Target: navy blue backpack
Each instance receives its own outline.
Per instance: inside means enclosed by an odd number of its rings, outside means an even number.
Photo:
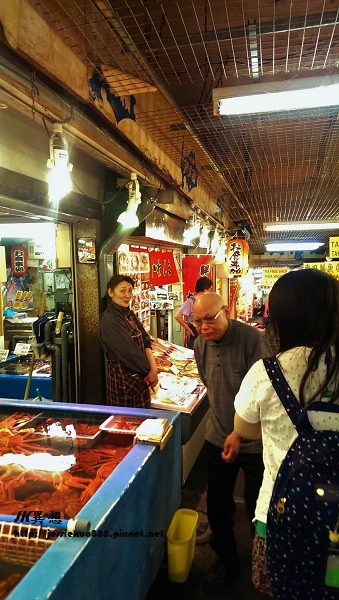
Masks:
[[[272,357],[263,360],[271,382],[298,433],[279,469],[270,502],[267,521],[267,563],[274,599],[279,600],[339,600],[339,432],[326,430],[317,432],[312,426],[308,418],[308,412],[316,410],[328,414],[339,413],[339,406],[322,402],[313,402],[303,409],[289,387],[276,359]]]

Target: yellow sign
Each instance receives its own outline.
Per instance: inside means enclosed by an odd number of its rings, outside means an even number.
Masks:
[[[263,270],[263,275],[261,283],[262,288],[263,287],[272,287],[277,280],[278,279],[283,275],[287,273],[290,269],[287,267],[263,267],[262,272]]]
[[[339,280],[339,261],[332,261],[334,262],[330,262],[308,263],[304,263],[303,268],[314,268],[325,272],[333,276],[334,278]]]
[[[330,237],[329,240],[329,254],[330,258],[339,258],[339,237]]]

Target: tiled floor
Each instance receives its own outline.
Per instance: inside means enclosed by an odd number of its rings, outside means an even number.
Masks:
[[[242,491],[243,483],[240,476],[236,488],[236,501],[237,505],[235,530],[238,544],[238,553],[241,563],[241,573],[234,580],[230,581],[226,588],[220,592],[212,594],[206,593],[203,588],[204,575],[215,559],[215,555],[208,542],[195,545],[195,555],[190,575],[185,583],[174,583],[169,580],[166,557],[145,600],[202,600],[214,598],[216,600],[265,600],[266,596],[255,591],[250,579],[251,565],[251,553],[252,539],[250,533],[250,525],[242,499]],[[185,485],[182,490],[182,507],[191,508],[197,511],[199,515],[197,534],[197,539],[201,539],[199,534],[207,529],[206,504],[206,472],[203,451],[197,460]]]

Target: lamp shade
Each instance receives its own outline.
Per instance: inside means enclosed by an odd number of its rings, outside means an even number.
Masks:
[[[231,278],[235,277],[239,277],[246,274],[248,270],[248,261],[249,247],[247,241],[244,239],[239,239],[233,238],[227,241],[226,258],[228,273],[228,277]]]

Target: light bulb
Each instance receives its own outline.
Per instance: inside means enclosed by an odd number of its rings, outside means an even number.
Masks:
[[[67,150],[57,148],[53,148],[53,158],[48,159],[47,166],[50,170],[48,174],[49,197],[53,205],[57,206],[61,198],[71,192],[72,188],[72,182],[70,176],[73,167],[72,163],[68,163],[68,154]]]

